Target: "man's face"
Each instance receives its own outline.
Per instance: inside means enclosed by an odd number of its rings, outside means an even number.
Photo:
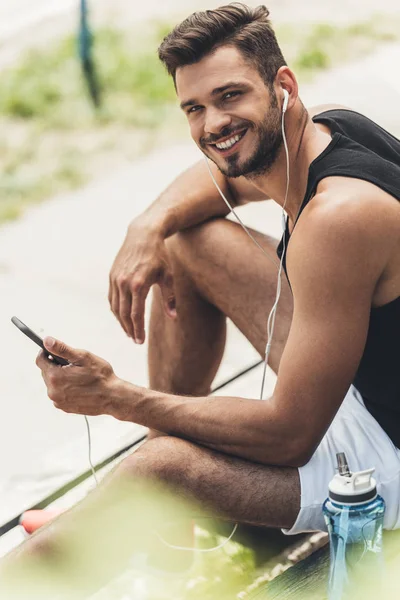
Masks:
[[[182,107],[188,119],[192,137],[203,153],[215,163],[223,174],[229,177],[247,176],[251,178],[268,173],[275,161],[282,143],[281,122],[281,114],[274,91],[268,89],[255,67],[248,64],[237,49],[231,46],[223,46],[197,63],[179,68],[176,74],[177,93]]]

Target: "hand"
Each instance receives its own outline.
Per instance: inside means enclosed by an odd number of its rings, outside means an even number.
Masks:
[[[115,260],[110,273],[109,300],[112,311],[129,337],[133,338],[136,343],[142,344],[145,339],[144,319],[146,298],[152,285],[159,284],[162,293],[166,315],[172,319],[176,319],[176,302],[173,284],[173,276],[164,237],[138,225],[130,227],[124,242]]]
[[[48,396],[53,402],[55,407],[65,412],[92,416],[110,413],[113,397],[113,385],[118,380],[110,364],[104,360],[86,351],[74,349],[61,342],[50,337],[44,338],[44,344],[49,353],[63,358],[69,361],[70,365],[62,366],[58,365],[48,359],[43,351],[39,355],[36,360],[37,366],[41,369],[43,378],[47,387]]]

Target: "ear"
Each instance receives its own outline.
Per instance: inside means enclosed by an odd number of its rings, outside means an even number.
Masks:
[[[282,98],[282,102],[284,102],[283,94],[282,90],[285,90],[289,96],[288,100],[287,109],[293,106],[298,97],[298,85],[296,77],[294,73],[287,66],[283,66],[278,70],[275,81],[275,85],[276,93],[278,98]]]

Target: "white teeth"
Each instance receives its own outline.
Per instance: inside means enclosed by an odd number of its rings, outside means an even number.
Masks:
[[[228,149],[230,148],[241,139],[242,135],[236,135],[231,138],[223,142],[216,144],[216,147],[219,149]]]

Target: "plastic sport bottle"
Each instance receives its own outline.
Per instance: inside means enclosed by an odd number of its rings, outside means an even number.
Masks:
[[[354,473],[350,472],[344,453],[337,453],[338,471],[329,484],[329,496],[323,504],[323,512],[330,538],[330,568],[328,590],[329,600],[343,600],[348,598],[365,597],[365,589],[378,591],[383,575],[382,535],[385,503],[382,497],[377,494],[375,481],[372,477],[374,468]]]

